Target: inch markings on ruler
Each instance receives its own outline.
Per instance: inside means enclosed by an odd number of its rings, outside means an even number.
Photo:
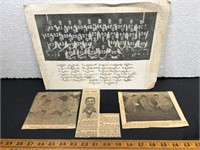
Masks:
[[[162,149],[168,150],[166,149],[187,149],[185,150],[192,149],[199,150],[200,148],[200,141],[198,140],[68,140],[62,139],[64,140],[58,139],[1,139],[0,144],[1,148],[4,149],[13,149],[11,148],[18,149],[46,149],[50,148],[57,149],[87,149],[139,149],[143,150]]]

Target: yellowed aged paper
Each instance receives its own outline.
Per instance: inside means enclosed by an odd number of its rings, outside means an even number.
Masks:
[[[71,129],[75,128],[76,124],[76,119],[77,115],[81,92],[39,92],[36,96],[24,123],[22,127],[22,129]]]
[[[75,4],[71,3],[43,5],[28,5],[24,7],[28,26],[46,89],[80,89],[86,88],[109,89],[148,89],[153,87],[156,81],[158,72],[161,51],[170,9],[170,0],[146,0],[141,2],[137,1],[132,3],[108,4],[97,3],[93,4]]]
[[[118,138],[116,137],[121,137],[120,124],[120,119],[119,114],[115,113],[101,113],[100,116],[99,121],[100,119],[99,126],[99,137],[108,137],[106,138],[110,137],[114,138],[114,137]]]
[[[189,125],[183,114],[173,93],[174,92],[168,91],[170,92],[118,92],[119,101],[121,117],[122,122],[122,126],[124,129],[135,128],[141,128],[160,127],[170,128],[175,127],[180,127],[189,126]]]
[[[83,89],[82,95],[80,107],[79,112],[78,120],[75,137],[81,137],[85,138],[94,137],[98,137],[99,133],[98,128],[99,121],[100,103],[100,91],[98,90],[85,89],[84,91]]]
[[[106,137],[104,138],[113,137],[121,137],[120,127],[119,114],[113,113],[100,113],[100,91],[98,90],[86,89],[88,90],[83,90],[80,107],[77,126],[76,133],[75,137],[82,138],[101,137]]]

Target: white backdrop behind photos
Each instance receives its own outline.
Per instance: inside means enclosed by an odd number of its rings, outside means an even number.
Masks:
[[[173,0],[171,3],[171,14],[167,30],[167,34],[164,42],[165,44],[162,55],[160,67],[159,76],[170,77],[194,77],[200,75],[200,56],[200,46],[199,42],[200,36],[200,24],[199,26],[200,19],[200,15],[199,11],[200,5],[199,0]],[[23,6],[28,4],[51,3],[76,2],[81,2],[78,0],[56,0],[21,0],[17,1],[11,0],[9,1],[3,0],[1,6],[1,28],[0,53],[0,77],[17,78],[41,78],[41,76],[39,68],[27,26],[24,13]],[[124,2],[126,1],[113,0],[111,1],[118,2]],[[94,1],[97,2],[108,2],[104,0],[102,1]],[[82,2],[88,2],[90,1],[80,1]]]

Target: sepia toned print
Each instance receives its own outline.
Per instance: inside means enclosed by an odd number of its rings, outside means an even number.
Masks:
[[[120,109],[121,113],[123,127],[126,128],[131,127],[131,125],[136,128],[143,127],[163,127],[188,126],[187,122],[184,117],[172,92],[119,92]]]
[[[31,107],[28,115],[22,128],[23,129],[48,129],[55,128],[53,129],[66,128],[75,128],[76,123],[76,119],[80,98],[80,92],[41,92],[37,94]]]

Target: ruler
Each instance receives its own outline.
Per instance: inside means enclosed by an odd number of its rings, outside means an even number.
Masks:
[[[127,150],[131,150],[135,149],[140,150],[151,150],[155,149],[160,150],[191,150],[189,149],[196,150],[200,150],[200,140],[185,140],[187,141],[181,140],[76,140],[54,139],[1,139],[0,144],[2,150],[8,150],[6,149],[13,150],[29,150],[27,149],[36,150],[52,149],[56,150],[60,149],[75,150],[81,149],[82,150],[89,150],[93,149],[97,150],[104,149],[109,150],[114,149]]]

